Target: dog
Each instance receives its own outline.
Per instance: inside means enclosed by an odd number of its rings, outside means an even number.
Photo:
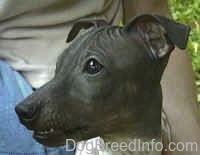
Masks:
[[[38,142],[48,146],[57,146],[65,144],[66,139],[72,139],[78,141],[86,140],[94,137],[101,136],[105,142],[125,142],[130,143],[135,139],[140,139],[141,141],[150,142],[153,138],[157,142],[161,142],[161,126],[162,104],[162,92],[160,83],[162,75],[164,71],[171,53],[176,46],[181,49],[185,49],[189,34],[190,28],[167,18],[161,16],[148,14],[144,14],[134,17],[128,24],[123,27],[117,26],[111,26],[102,20],[83,20],[75,23],[70,32],[67,39],[70,45],[61,55],[58,59],[54,78],[49,82],[37,90],[23,101],[16,106],[15,110],[19,117],[20,122],[30,130],[33,130],[33,136]],[[140,151],[131,151],[129,148],[125,153],[120,151],[113,154],[152,155],[161,154],[161,151],[150,151],[146,150]],[[85,28],[84,34],[79,32]]]

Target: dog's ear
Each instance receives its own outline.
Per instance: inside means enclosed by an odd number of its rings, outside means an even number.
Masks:
[[[124,29],[127,33],[131,34],[132,29],[136,27],[136,30],[141,36],[150,50],[150,53],[151,57],[156,58],[156,59],[164,57],[164,56],[169,54],[174,49],[174,45],[181,49],[185,49],[186,47],[189,35],[190,29],[188,26],[178,23],[173,20],[160,16],[156,15],[144,14],[145,15],[140,15],[136,17],[128,24],[124,27]]]
[[[66,40],[67,43],[71,41],[77,36],[81,29],[89,29],[91,27],[99,27],[105,25],[107,25],[106,21],[102,20],[83,20],[79,21],[75,23],[74,24],[68,35],[67,39]]]

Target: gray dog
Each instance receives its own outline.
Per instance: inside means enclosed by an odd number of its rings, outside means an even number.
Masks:
[[[52,146],[56,146],[65,144],[66,139],[73,139],[76,141],[86,140],[98,136],[103,137],[106,142],[130,142],[134,139],[140,139],[143,141],[150,141],[155,138],[157,142],[161,141],[161,130],[162,96],[160,81],[169,57],[175,46],[185,49],[190,29],[188,27],[161,16],[145,14],[135,17],[130,23],[123,27],[115,26],[111,26],[102,20],[94,21],[81,21],[75,24],[69,34],[67,40],[71,44],[58,59],[54,78],[27,98],[21,103],[16,106],[16,111],[22,124],[23,124],[30,130],[34,131],[34,138],[39,142],[45,145]],[[131,152],[132,155],[151,154],[146,149],[146,152]],[[82,35],[78,35],[81,29],[89,29]],[[158,153],[152,153],[153,155],[162,154],[158,150]]]

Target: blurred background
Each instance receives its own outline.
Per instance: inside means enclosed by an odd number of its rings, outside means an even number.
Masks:
[[[197,89],[197,98],[199,105],[200,103],[200,0],[169,0],[170,9],[173,17],[176,20],[182,23],[184,23],[188,25],[192,28],[190,35],[188,46],[188,51],[192,58],[192,62],[193,68],[195,72],[196,83]]]

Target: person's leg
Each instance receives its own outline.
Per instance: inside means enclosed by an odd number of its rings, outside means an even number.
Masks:
[[[200,130],[199,119],[199,110],[196,103],[196,93],[195,89],[193,72],[191,66],[191,62],[186,52],[180,51],[176,49],[171,56],[170,60],[162,80],[163,90],[163,99],[164,103],[163,107],[166,112],[172,128],[173,136],[174,137],[173,141],[178,142],[196,142],[200,145],[200,139],[199,134]],[[199,150],[198,152],[194,151],[195,152],[182,152],[182,154],[187,155],[199,155]]]
[[[3,61],[0,60],[0,155],[22,155],[26,154],[37,155],[69,155],[70,153],[71,152],[66,153],[65,148],[59,149],[61,148],[56,148],[49,149],[51,148],[46,148],[43,146],[37,143],[32,137],[32,132],[31,132],[24,127],[19,121],[14,110],[16,104],[22,100],[27,96],[32,93],[32,89],[28,83],[25,80],[19,73],[15,71]]]
[[[26,82],[19,74],[11,69],[5,62],[1,61],[0,62],[0,125],[0,155],[14,154],[21,153],[27,153],[29,152],[34,154],[40,154],[44,153],[44,151],[43,146],[36,143],[35,142],[32,138],[31,132],[27,132],[27,131],[19,122],[14,110],[15,105],[32,92],[32,90],[30,86]]]
[[[200,129],[199,115],[199,111],[198,107],[196,103],[196,90],[194,80],[194,74],[192,70],[191,61],[186,51],[182,51],[175,49],[171,56],[167,67],[162,80],[163,92],[163,106],[172,127],[173,137],[173,141],[178,142],[196,142],[200,144],[200,139],[199,135]],[[126,18],[125,19],[126,22],[135,15],[143,13],[153,13],[162,15],[169,16],[168,6],[167,4],[167,0],[134,0],[132,1],[126,1],[125,6],[125,14]],[[194,151],[195,152],[189,152],[185,151],[177,153],[178,152],[174,152],[175,155],[181,154],[182,155],[199,155],[200,149],[198,152]]]

